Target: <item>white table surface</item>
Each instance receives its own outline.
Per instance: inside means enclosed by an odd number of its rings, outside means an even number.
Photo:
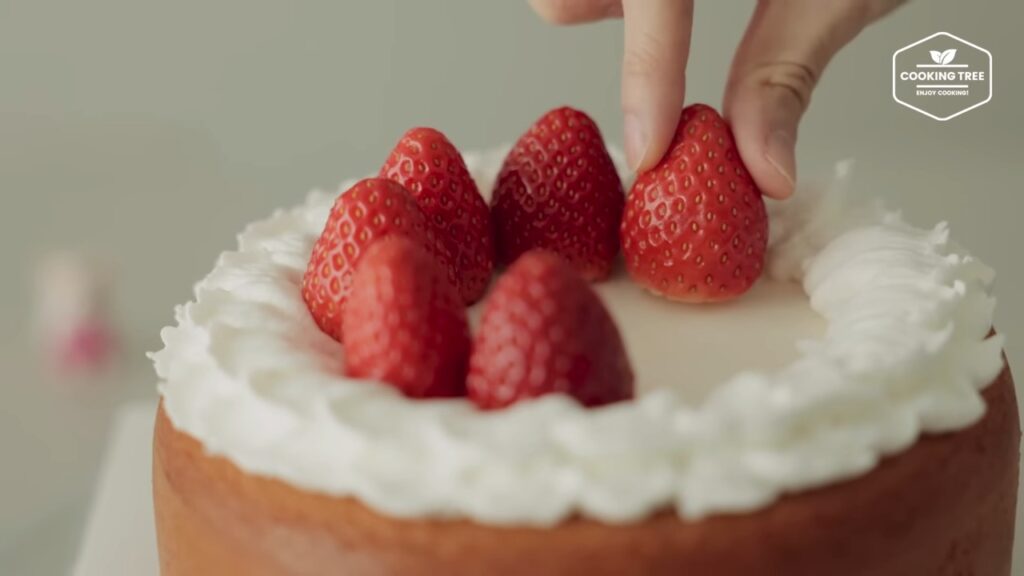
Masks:
[[[71,574],[75,576],[156,576],[159,572],[155,536],[151,491],[151,444],[156,405],[151,402],[138,402],[121,407],[116,415],[107,452],[77,559]]]

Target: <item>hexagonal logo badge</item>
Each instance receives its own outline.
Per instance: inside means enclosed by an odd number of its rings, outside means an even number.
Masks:
[[[990,51],[947,32],[938,32],[899,49],[893,55],[893,98],[900,104],[939,121],[946,121],[987,103],[992,98],[992,57]]]

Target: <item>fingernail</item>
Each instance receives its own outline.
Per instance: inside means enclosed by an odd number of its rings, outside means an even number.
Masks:
[[[765,158],[789,184],[791,193],[795,183],[795,140],[788,131],[779,129],[771,132],[767,140]]]
[[[646,131],[644,126],[639,117],[633,113],[627,113],[624,120],[624,132],[627,163],[631,171],[636,171],[642,161],[647,150],[648,142]]]

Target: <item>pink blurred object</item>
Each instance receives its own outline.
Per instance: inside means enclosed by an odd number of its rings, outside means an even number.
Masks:
[[[110,365],[117,352],[116,330],[111,319],[108,305],[110,290],[109,276],[105,268],[86,256],[70,252],[50,254],[39,263],[36,276],[36,333],[38,342],[48,368],[63,374],[95,373]]]
[[[53,351],[58,363],[62,369],[75,371],[106,366],[113,355],[115,350],[115,340],[113,332],[108,325],[96,324],[85,324],[76,328],[74,332],[68,335],[67,341],[58,342],[58,347]]]

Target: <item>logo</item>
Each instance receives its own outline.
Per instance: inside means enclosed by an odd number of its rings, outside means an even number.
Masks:
[[[939,32],[897,50],[893,55],[893,98],[898,103],[939,121],[946,121],[987,103],[992,98],[992,56],[988,50],[946,32]]]

